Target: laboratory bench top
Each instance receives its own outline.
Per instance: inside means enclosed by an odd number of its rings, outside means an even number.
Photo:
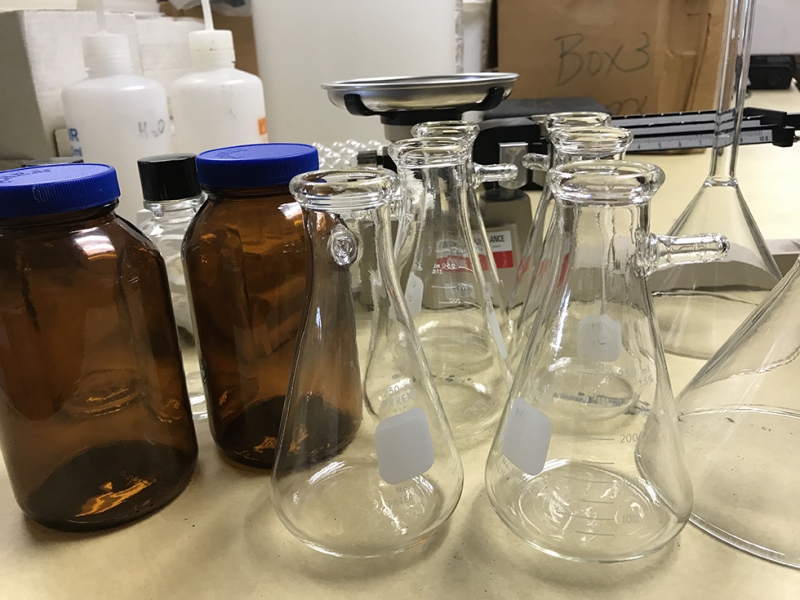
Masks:
[[[270,506],[269,473],[235,466],[217,453],[206,422],[198,422],[200,456],[194,477],[185,491],[166,508],[138,522],[112,530],[87,534],[53,532],[24,518],[14,500],[4,466],[0,466],[0,600],[78,599],[294,599],[509,599],[665,599],[786,600],[800,598],[800,572],[753,557],[720,542],[690,525],[667,547],[653,556],[622,564],[584,564],[550,557],[521,542],[495,515],[484,489],[483,471],[490,437],[462,452],[466,480],[462,498],[448,524],[426,543],[400,554],[380,559],[359,560],[331,557],[309,549],[287,532]],[[739,153],[739,177],[743,193],[766,238],[773,240],[800,240],[800,195],[797,174],[800,169],[800,145],[789,149],[766,146],[745,146]],[[689,154],[637,157],[663,166],[668,180],[653,202],[652,230],[664,233],[701,186],[709,166],[707,151]],[[800,112],[800,93],[796,90],[754,93],[748,102],[750,106]],[[783,465],[794,468],[792,460]]]

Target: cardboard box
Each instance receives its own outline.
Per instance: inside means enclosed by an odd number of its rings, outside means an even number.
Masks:
[[[498,61],[500,70],[520,73],[520,78],[514,89],[515,98],[574,97],[592,97],[616,114],[623,114],[712,109],[715,103],[726,4],[724,0],[531,0],[498,0]]]

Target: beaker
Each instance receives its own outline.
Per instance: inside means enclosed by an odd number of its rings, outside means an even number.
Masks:
[[[693,457],[688,466],[695,490],[695,502],[691,519],[693,523],[712,535],[746,552],[789,566],[800,567],[800,514],[797,509],[800,492],[800,473],[793,460],[800,453],[800,398],[797,393],[797,383],[800,379],[800,314],[797,309],[800,302],[800,264],[796,263],[769,296],[747,319],[678,396],[679,427],[687,454]]]
[[[754,0],[728,0],[723,56],[719,84],[715,130],[709,175],[696,195],[669,231],[669,235],[688,235],[701,232],[721,232],[729,238],[731,249],[725,259],[714,263],[678,266],[655,273],[649,283],[654,296],[653,302],[673,380],[688,380],[765,298],[782,276],[742,195],[735,172],[747,83]]]
[[[663,263],[717,257],[725,249],[724,239],[669,239],[649,233],[649,202],[665,178],[657,166],[620,161],[590,161],[558,166],[547,175],[555,200],[553,237],[565,259],[560,269],[551,270],[548,297],[538,315],[486,464],[487,493],[498,515],[517,536],[546,553],[578,561],[609,562],[635,559],[655,552],[677,535],[688,520],[692,503],[692,492],[678,435],[674,402],[647,289],[646,274]]]
[[[623,156],[633,139],[631,132],[623,129],[600,125],[587,127],[567,127],[554,130],[550,135],[553,156],[526,154],[530,165],[537,155],[542,163],[554,167],[584,160],[612,159]],[[509,344],[509,367],[514,374],[531,333],[536,314],[547,290],[547,273],[549,269],[558,269],[563,262],[563,257],[557,255],[558,244],[548,245],[548,239],[554,235],[555,220],[551,220],[541,253],[536,257],[536,268],[531,271],[530,288],[520,311],[515,311],[514,335]],[[543,285],[537,285],[541,279]]]
[[[417,219],[419,226],[405,286],[405,297],[419,334],[435,384],[455,437],[461,439],[489,431],[498,419],[511,382],[506,360],[506,348],[499,320],[487,288],[470,228],[467,189],[470,179],[467,170],[469,150],[465,142],[452,138],[421,138],[400,141],[390,145],[390,152],[400,171],[404,172],[405,186],[422,195],[414,202],[423,209]]]
[[[272,502],[281,521],[301,542],[331,555],[367,557],[399,552],[430,537],[449,517],[459,500],[463,483],[462,466],[397,278],[392,253],[388,203],[398,184],[395,175],[382,169],[315,171],[293,178],[289,188],[301,207],[311,250],[306,306],[301,323],[272,477]],[[373,310],[363,314],[363,305],[354,300],[354,282],[369,237],[378,257],[364,284],[372,287]]]
[[[518,265],[515,284],[508,297],[510,328],[515,332],[517,314],[527,297],[543,251],[545,232],[548,226],[548,212],[552,203],[552,195],[546,182],[545,182]],[[551,113],[541,121],[540,126],[545,136],[552,141],[552,136],[557,130],[573,127],[581,127],[606,126],[610,125],[611,117],[607,113],[588,111]],[[549,143],[547,154],[543,155],[533,153],[523,156],[523,163],[526,168],[546,171],[554,166],[556,153],[554,147]]]
[[[514,179],[517,174],[517,167],[511,164],[481,165],[472,162],[473,145],[481,129],[477,124],[464,121],[433,121],[418,124],[412,127],[412,135],[417,138],[444,137],[456,138],[465,142],[469,151],[469,157],[467,163],[467,175],[471,180],[466,187],[468,212],[472,236],[477,248],[482,270],[505,341],[510,341],[512,334],[508,317],[507,296],[495,261],[490,242],[480,210],[477,189],[483,182],[496,182]],[[406,238],[406,254],[410,254],[414,246],[414,240]],[[414,207],[419,211],[422,207]]]

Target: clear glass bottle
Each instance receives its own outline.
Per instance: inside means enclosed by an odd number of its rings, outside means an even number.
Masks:
[[[280,423],[305,296],[308,252],[299,207],[287,189],[292,176],[318,166],[316,149],[302,144],[256,144],[207,151],[197,156],[198,177],[208,197],[187,231],[182,250],[207,401],[211,431],[218,448],[232,460],[254,467],[272,468]]]
[[[511,339],[512,333],[508,317],[507,295],[497,267],[491,245],[481,213],[478,199],[477,188],[485,182],[510,180],[517,176],[517,167],[511,164],[479,165],[472,162],[473,147],[481,128],[477,124],[464,121],[433,121],[418,124],[412,127],[412,135],[419,138],[436,137],[450,137],[462,140],[467,146],[470,154],[467,163],[467,174],[471,179],[466,188],[470,227],[478,252],[480,262],[498,320],[507,342]],[[409,248],[414,249],[413,240]]]
[[[705,365],[677,398],[679,427],[687,454],[693,458],[687,465],[696,492],[691,521],[717,538],[754,555],[796,568],[800,566],[800,514],[796,511],[800,488],[800,472],[793,463],[800,450],[800,400],[796,390],[800,375],[800,314],[797,309],[800,302],[800,263],[796,263],[765,301],[744,321],[733,335]]]
[[[550,137],[552,152],[547,156],[540,155],[540,161],[554,167],[584,160],[605,160],[621,158],[630,145],[633,136],[628,130],[600,125],[588,127],[564,127],[551,132]],[[536,269],[531,271],[530,288],[521,310],[515,312],[515,333],[509,344],[509,366],[513,374],[519,364],[521,356],[531,335],[536,314],[544,299],[543,295],[546,290],[547,275],[550,270],[561,268],[565,258],[557,254],[557,244],[548,245],[549,236],[555,235],[555,221],[551,219],[541,252],[537,252]],[[540,277],[544,285],[536,286]],[[532,157],[538,155],[526,155]]]
[[[103,164],[66,164],[0,172],[0,338],[0,445],[16,500],[27,516],[48,527],[77,531],[112,527],[143,517],[173,500],[190,481],[197,457],[197,445],[188,400],[164,262],[153,243],[115,213],[119,189],[114,169]]]
[[[471,180],[467,171],[469,150],[465,142],[452,138],[421,138],[396,142],[389,147],[399,171],[403,171],[406,185],[412,185],[422,195],[415,203],[424,209],[417,219],[419,226],[405,287],[405,296],[419,333],[432,375],[454,435],[459,440],[489,431],[498,418],[511,381],[507,366],[504,336],[486,284],[471,230],[466,189]]]
[[[667,238],[649,234],[649,202],[665,178],[658,166],[619,161],[589,161],[555,167],[547,177],[555,198],[553,240],[566,258],[562,268],[550,271],[547,299],[539,313],[486,464],[486,482],[489,498],[502,521],[526,542],[550,554],[579,561],[606,562],[630,560],[656,552],[678,534],[688,520],[692,504],[692,491],[678,434],[675,407],[647,287],[646,274],[662,264],[684,260],[709,260],[725,253],[725,238],[689,239]]]
[[[178,154],[141,158],[138,165],[145,207],[152,214],[140,226],[141,231],[153,241],[164,259],[168,274],[171,297],[177,326],[189,396],[194,420],[201,420],[207,418],[205,398],[181,254],[181,247],[187,229],[204,199],[197,176],[194,154]]]
[[[510,326],[516,332],[518,313],[527,298],[543,252],[545,235],[550,221],[548,217],[552,202],[552,194],[545,182],[533,219],[533,222],[527,236],[519,262],[515,284],[510,291],[508,299]],[[540,125],[545,136],[552,140],[552,134],[561,129],[575,127],[610,126],[610,114],[587,111],[569,112],[553,113],[547,116]],[[524,156],[523,163],[527,168],[546,171],[554,166],[556,154],[551,143],[547,155],[531,154]]]
[[[332,555],[364,557],[395,553],[425,540],[446,522],[460,498],[463,482],[463,469],[398,282],[393,259],[387,204],[398,186],[395,175],[379,168],[358,170],[320,171],[298,176],[291,183],[291,191],[301,205],[311,249],[311,273],[272,480],[272,502],[282,523],[299,539],[315,549]],[[367,244],[375,248],[376,263],[369,270],[367,282],[372,288],[373,307],[369,309],[354,299]]]
[[[672,378],[685,382],[705,363],[770,292],[781,278],[780,272],[742,195],[735,172],[747,84],[754,4],[754,0],[729,0],[726,16],[726,30],[718,93],[717,120],[709,174],[699,191],[669,231],[669,235],[688,235],[711,231],[723,232],[731,242],[731,250],[724,260],[715,263],[679,266],[654,274],[650,281],[654,304]]]

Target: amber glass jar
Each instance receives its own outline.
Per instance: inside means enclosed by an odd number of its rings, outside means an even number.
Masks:
[[[105,165],[63,164],[0,172],[0,445],[17,502],[28,516],[44,525],[64,530],[87,530],[115,526],[146,515],[174,499],[189,482],[197,457],[197,447],[184,379],[165,266],[153,243],[115,213],[119,191],[115,170]]]
[[[197,157],[198,176],[207,198],[187,232],[182,249],[195,325],[211,430],[218,447],[233,460],[253,467],[272,468],[282,412],[294,354],[295,342],[304,306],[308,253],[300,208],[287,189],[292,176],[318,168],[318,157],[314,147],[298,144],[259,144],[211,150]]]

